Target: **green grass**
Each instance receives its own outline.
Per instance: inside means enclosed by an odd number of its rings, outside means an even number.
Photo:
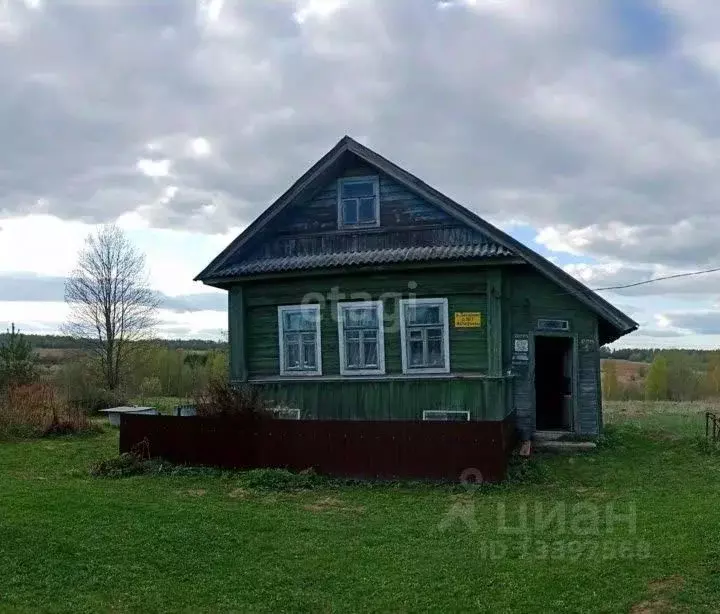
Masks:
[[[623,425],[633,428],[637,428],[671,437],[700,437],[705,435],[705,413],[709,411],[720,416],[720,401],[700,401],[689,403],[672,402],[668,401],[656,402],[632,401],[605,401],[605,423],[612,425]]]
[[[184,476],[140,476],[118,479],[91,478],[86,471],[92,462],[117,453],[117,429],[91,437],[0,443],[0,610],[14,612],[355,612],[359,611],[584,612],[672,611],[717,612],[720,597],[720,455],[706,451],[695,438],[662,427],[665,410],[646,407],[629,418],[611,407],[607,421],[613,423],[596,454],[540,458],[532,474],[546,477],[538,483],[518,483],[466,492],[445,486],[413,485],[354,486],[291,492],[252,488],[244,476],[230,473]],[[626,523],[606,528],[606,505],[611,502],[620,513],[635,506],[635,530]],[[550,510],[566,510],[566,521],[544,522]],[[528,509],[528,526],[517,534],[505,529],[519,528],[523,510]],[[676,407],[675,414],[698,414],[693,406]],[[599,515],[598,531],[588,533],[596,510]]]

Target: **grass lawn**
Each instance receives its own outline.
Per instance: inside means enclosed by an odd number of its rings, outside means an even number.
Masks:
[[[593,455],[540,458],[535,481],[470,491],[434,485],[371,486],[283,492],[247,488],[238,474],[187,477],[141,476],[119,479],[89,478],[87,470],[91,462],[117,453],[117,430],[94,436],[0,443],[0,612],[282,612],[432,611],[513,612],[717,612],[720,607],[720,455],[706,452],[692,436],[703,422],[694,406],[617,408],[609,407],[607,441]],[[608,527],[607,504],[625,517]],[[626,514],[635,509],[634,523]]]

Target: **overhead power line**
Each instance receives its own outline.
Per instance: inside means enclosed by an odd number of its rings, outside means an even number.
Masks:
[[[594,288],[593,291],[604,291],[622,289],[645,285],[661,281],[702,275],[720,271],[720,267],[707,269],[696,271],[663,276],[647,280],[631,283],[604,287]]]

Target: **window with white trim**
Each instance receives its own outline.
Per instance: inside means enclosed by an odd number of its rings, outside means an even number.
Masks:
[[[340,360],[340,370],[342,375],[356,375],[385,374],[384,345],[383,310],[382,300],[357,302],[338,303],[337,307]]]
[[[379,182],[378,177],[355,177],[339,178],[338,183],[338,227],[343,228],[372,227],[379,226]]]
[[[270,408],[270,410],[276,419],[299,420],[300,418],[301,412],[299,408],[295,408],[280,406]]]
[[[427,299],[401,299],[400,305],[401,340],[403,373],[446,373],[450,371],[449,346],[448,306],[446,298],[429,298]]]
[[[300,305],[296,306],[278,306],[280,375],[318,375],[322,374],[321,359],[320,305]]]
[[[446,410],[427,410],[423,412],[423,421],[449,421],[456,422],[469,421],[470,415],[468,411]]]

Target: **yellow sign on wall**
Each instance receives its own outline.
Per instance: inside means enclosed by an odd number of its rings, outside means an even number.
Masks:
[[[481,326],[481,312],[454,312],[454,326],[457,328],[477,328]]]

